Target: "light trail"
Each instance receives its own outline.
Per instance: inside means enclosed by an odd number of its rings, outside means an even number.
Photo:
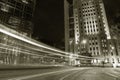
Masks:
[[[5,31],[8,29],[5,30],[1,28],[0,27],[0,32],[4,33],[5,34],[15,38],[23,41],[33,45],[47,49],[58,52],[66,54],[69,54],[66,52],[58,50],[48,47],[44,46],[39,44],[26,39],[22,37],[12,33],[8,31]],[[5,26],[1,24],[0,25],[1,27],[5,28]]]
[[[31,54],[32,56],[37,56],[37,57],[47,57],[47,58],[60,59],[60,58],[55,58],[55,57],[52,57],[48,55],[48,56],[46,55],[46,56],[43,55],[32,54],[28,52],[25,52],[25,51],[19,51],[20,53],[23,53],[23,54]],[[13,51],[13,49],[11,49],[10,48],[8,49],[8,48],[2,47],[0,46],[0,49],[4,49],[4,50],[10,50],[10,51]],[[5,53],[8,54],[7,52],[2,52],[2,53]],[[19,53],[16,53],[16,54],[19,54]],[[1,53],[1,52],[0,53]],[[15,53],[14,53],[15,54]]]
[[[23,53],[24,52],[24,53],[27,52],[27,54],[29,53],[30,54],[32,55],[32,54],[35,54],[35,52],[33,53],[27,50],[22,48],[20,48],[19,49],[17,47],[11,46],[10,45],[2,44],[1,42],[0,45],[5,46],[5,47],[8,47],[8,48],[4,48],[4,49],[12,48],[13,51],[13,48],[14,48],[14,50],[18,50]],[[39,52],[48,53],[48,54],[52,54],[52,55],[58,55],[58,56],[68,57],[67,55],[63,55],[63,54],[57,54],[53,52],[45,51],[39,49],[35,49],[35,48],[28,47],[26,46],[28,48],[35,51],[39,51]],[[40,55],[40,54],[36,53],[36,55]],[[20,50],[19,50],[20,49]]]

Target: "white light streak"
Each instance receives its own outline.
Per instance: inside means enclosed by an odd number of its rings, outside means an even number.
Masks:
[[[68,54],[67,52],[62,51],[58,50],[48,47],[41,45],[32,41],[26,39],[22,37],[7,31],[1,28],[0,27],[0,32],[1,32],[15,38],[23,41],[33,45],[47,49],[61,53]],[[0,26],[5,27],[5,26],[0,24]]]
[[[16,47],[4,44],[1,44],[0,42],[0,46],[1,45],[5,47],[0,47],[0,48],[4,49],[11,50],[12,51],[14,47],[15,52],[16,51],[19,51],[21,53],[28,54],[35,55],[39,56],[38,55],[35,51],[34,54],[33,53],[33,51],[29,51],[25,49],[21,48],[18,48],[21,50],[17,50],[19,49],[17,48]],[[41,52],[49,54],[61,56],[65,57],[69,57],[67,55],[57,54],[53,52],[45,51],[33,48],[28,47],[26,48],[30,48],[32,50]],[[10,49],[10,48],[11,48],[12,49]],[[39,55],[40,55],[40,54],[39,53]]]

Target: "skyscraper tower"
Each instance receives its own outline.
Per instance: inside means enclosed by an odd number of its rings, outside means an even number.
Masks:
[[[15,30],[22,34],[27,36],[31,36],[32,32],[33,25],[32,20],[34,10],[35,6],[35,0],[0,0],[0,23],[6,25],[6,26]]]
[[[65,40],[66,51],[73,53],[82,55],[89,54],[94,57],[104,57],[109,55],[108,44],[110,43],[108,43],[111,38],[109,30],[108,24],[104,7],[102,0],[73,0],[73,3],[71,4],[66,0],[65,1],[65,5],[64,3],[65,9],[65,35],[66,33],[65,37],[66,41]]]

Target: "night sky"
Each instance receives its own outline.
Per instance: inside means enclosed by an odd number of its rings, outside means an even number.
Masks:
[[[37,0],[35,13],[34,20],[34,24],[33,37],[37,37],[37,41],[38,40],[47,44],[52,45],[50,46],[55,46],[59,48],[62,46],[64,46],[64,7],[63,2],[65,1],[61,0]],[[119,22],[120,20],[120,0],[104,0],[104,3],[108,19],[110,25],[114,23],[115,24]]]

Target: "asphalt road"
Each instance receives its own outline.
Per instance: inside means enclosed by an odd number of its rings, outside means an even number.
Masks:
[[[4,71],[1,71],[0,74],[0,80],[120,80],[120,69],[104,68],[68,68],[62,69],[64,68],[58,69],[60,68],[56,69],[58,68],[54,69],[44,69],[40,70],[42,69],[30,70],[21,70],[9,71],[11,70],[7,71],[8,70]]]

